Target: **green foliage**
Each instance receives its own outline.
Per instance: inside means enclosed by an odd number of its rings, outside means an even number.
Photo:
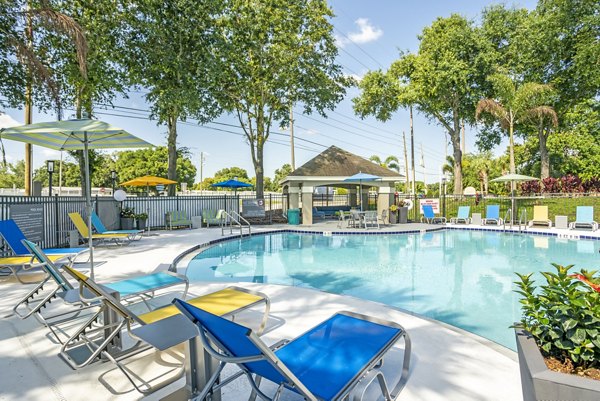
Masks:
[[[120,212],[120,217],[123,218],[134,218],[136,217],[135,210],[131,207],[123,207]]]
[[[149,175],[164,177],[167,175],[168,164],[167,159],[167,147],[148,148],[131,151],[116,152],[115,156],[114,167],[118,174],[119,182],[125,182],[140,176]],[[178,149],[177,168],[177,174],[179,178],[179,183],[186,182],[189,189],[193,185],[196,173],[196,167],[193,165],[189,154],[185,148]],[[110,170],[104,173],[106,177],[110,177]]]
[[[272,191],[275,192],[281,192],[282,189],[281,182],[283,179],[292,173],[292,168],[290,164],[286,163],[280,168],[275,170],[275,175],[273,181],[273,186]]]
[[[546,283],[537,288],[530,274],[523,275],[517,273],[519,281],[515,282],[518,288],[516,292],[522,296],[522,317],[520,322],[517,326],[523,328],[532,334],[544,354],[555,357],[560,360],[571,359],[575,365],[583,368],[600,367],[600,293],[595,291],[581,281],[574,278],[568,272],[573,266],[564,266],[553,264],[557,272],[542,272]],[[589,272],[581,269],[580,276],[593,283],[600,283],[600,278],[595,271]]]
[[[24,184],[24,161],[20,160],[13,164],[9,163],[5,165],[6,164],[0,164],[0,188],[23,188]]]
[[[224,168],[216,172],[214,178],[215,182],[219,182],[224,181],[236,179],[243,182],[250,182],[247,171],[239,167],[232,167],[228,168]]]

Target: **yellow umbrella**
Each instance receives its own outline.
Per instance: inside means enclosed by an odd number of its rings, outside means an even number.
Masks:
[[[127,186],[149,186],[164,185],[175,184],[178,182],[161,177],[151,176],[142,176],[144,177],[139,177],[123,183],[120,185]]]

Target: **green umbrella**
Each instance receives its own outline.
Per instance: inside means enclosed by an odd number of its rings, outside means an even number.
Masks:
[[[541,180],[538,178],[524,175],[516,174],[507,174],[500,177],[491,180],[491,182],[511,182],[511,228],[512,226],[512,220],[514,220],[514,205],[515,207],[514,200],[515,202],[514,195],[514,190],[513,190],[515,182],[532,181]]]
[[[90,185],[88,149],[127,148],[154,146],[122,129],[101,121],[88,119],[75,119],[62,121],[38,123],[8,128],[0,129],[0,139],[8,139],[23,142],[56,150],[84,150],[86,192],[85,196],[86,200],[86,210],[88,217],[88,223],[91,272],[92,280],[94,276],[91,215],[92,211]]]

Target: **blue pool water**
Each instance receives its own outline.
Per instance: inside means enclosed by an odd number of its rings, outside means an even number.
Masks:
[[[192,281],[252,282],[280,284],[320,289],[331,293],[349,295],[380,302],[417,313],[475,333],[512,349],[516,348],[513,333],[509,326],[520,318],[520,307],[517,294],[513,292],[516,272],[523,273],[554,270],[550,263],[575,264],[576,268],[597,269],[600,259],[598,252],[600,242],[588,240],[570,241],[554,237],[460,230],[447,230],[422,234],[380,235],[341,235],[329,236],[293,233],[282,233],[263,235],[220,243],[196,255],[188,265],[187,275]],[[541,282],[541,274],[535,274],[536,282]]]

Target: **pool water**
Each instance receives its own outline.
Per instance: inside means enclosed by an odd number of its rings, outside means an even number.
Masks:
[[[517,279],[515,272],[524,273],[535,272],[536,283],[542,283],[540,271],[554,270],[550,263],[575,264],[575,268],[597,269],[600,256],[598,252],[600,242],[589,240],[567,240],[554,237],[465,230],[445,230],[421,234],[343,235],[328,236],[296,233],[280,233],[254,236],[220,243],[197,254],[188,264],[187,275],[191,281],[248,282],[279,284],[311,288],[380,302],[420,314],[472,332],[512,349],[516,349],[513,331],[508,327],[520,318],[520,306],[513,282]]]

